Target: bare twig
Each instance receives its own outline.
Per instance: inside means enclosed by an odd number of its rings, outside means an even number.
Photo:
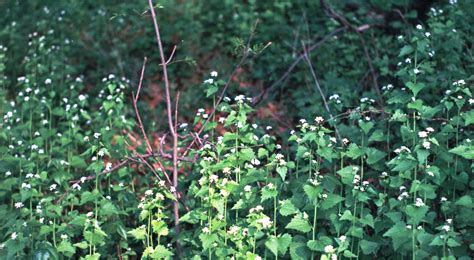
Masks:
[[[196,140],[199,140],[199,135],[204,131],[205,127],[214,116],[219,105],[224,97],[227,90],[231,83],[233,78],[234,78],[238,71],[246,61],[249,55],[250,51],[250,44],[253,38],[258,23],[258,19],[251,32],[246,45],[243,55],[238,64],[234,69],[229,77],[229,78],[219,96],[213,107],[213,109],[206,120],[195,134],[194,140],[190,143],[182,154],[185,157],[192,147],[196,142]],[[269,46],[270,43],[266,45]]]
[[[169,57],[167,61],[166,60],[166,65],[169,65],[175,53],[177,47],[176,44],[173,48],[172,52]],[[159,65],[163,66],[162,64]]]
[[[146,143],[147,147],[147,153],[153,153],[153,150],[150,141],[149,141],[143,126],[141,119],[140,114],[138,110],[137,103],[141,89],[146,63],[147,59],[145,56],[142,69],[138,88],[136,96],[135,96],[132,91],[133,100],[133,104],[135,112],[141,131]]]
[[[366,60],[372,75],[373,85],[379,99],[379,103],[383,110],[384,104],[382,95],[380,91],[377,79],[377,75],[375,70],[373,66],[372,60],[368,51],[367,45],[361,31],[367,29],[367,28],[356,27],[351,24],[346,18],[336,13],[324,0],[320,0],[321,5],[327,11],[328,15],[334,18],[340,23],[356,33],[358,36],[362,46]]]
[[[273,82],[270,86],[265,88],[260,94],[252,98],[252,103],[254,106],[261,102],[264,98],[267,93],[271,92],[275,88],[283,83],[287,80],[291,73],[296,67],[300,62],[304,60],[304,53],[301,53],[288,68],[282,76],[277,80]],[[318,41],[307,48],[307,52],[309,53],[322,45],[326,42],[331,39],[336,35],[346,30],[346,27],[341,27],[334,30],[328,34]]]
[[[330,117],[330,120],[333,122],[335,131],[339,141],[342,140],[337,127],[336,123],[328,105],[325,95],[322,90],[315,72],[314,68],[310,59],[309,60],[308,52],[303,41],[302,40],[302,44],[304,52],[304,58],[309,68],[317,89],[319,92],[323,101],[324,106]]]
[[[163,72],[165,88],[168,120],[169,129],[172,135],[173,139],[173,171],[172,180],[174,191],[174,196],[177,197],[178,183],[178,137],[177,132],[173,124],[172,111],[172,106],[170,94],[170,89],[167,68],[167,64],[165,58],[158,24],[156,19],[156,15],[154,10],[153,1],[149,0],[148,2],[152,17],[155,30],[155,35],[159,50]],[[178,237],[180,232],[179,223],[179,203],[177,200],[173,202],[173,209],[175,229],[176,234]],[[179,240],[177,240],[176,243],[177,250],[179,256],[180,252]]]

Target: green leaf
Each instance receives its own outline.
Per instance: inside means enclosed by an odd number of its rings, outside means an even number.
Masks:
[[[339,203],[345,200],[344,199],[344,198],[336,194],[328,194],[328,197],[322,200],[321,204],[321,208],[327,210],[325,209],[329,209],[335,206]]]
[[[400,51],[399,56],[400,57],[406,56],[412,53],[414,49],[413,48],[413,47],[409,45],[405,45]]]
[[[278,191],[273,187],[274,188],[270,188],[267,186],[265,186],[262,190],[261,202],[265,201],[265,200],[273,198],[277,196],[278,195]]]
[[[70,257],[76,253],[76,250],[69,241],[65,240],[62,240],[58,246],[57,248],[58,252],[63,253],[65,256]]]
[[[277,167],[276,170],[277,172],[280,176],[283,181],[285,181],[286,176],[288,169],[287,167]]]
[[[324,247],[332,244],[332,239],[326,236],[322,236],[315,240],[309,240],[307,243],[308,248],[309,248],[313,251],[325,252],[324,251]]]
[[[374,124],[372,121],[367,121],[369,122],[363,121],[359,121],[359,126],[366,135],[367,135],[372,128],[373,128]]]
[[[474,145],[460,145],[448,151],[450,152],[465,158],[466,159],[473,160],[474,158]]]
[[[315,201],[316,199],[322,191],[322,189],[320,186],[316,187],[312,185],[307,184],[305,185],[304,185],[303,189],[305,193],[308,197],[310,201]]]
[[[410,219],[409,224],[410,222],[413,226],[417,226],[425,216],[428,211],[428,207],[426,206],[417,207],[412,205],[408,205],[406,208],[406,211],[407,215]]]
[[[163,246],[161,245],[157,245],[154,250],[152,254],[151,253],[151,258],[154,259],[167,259],[174,255],[175,254]]]
[[[469,111],[464,113],[462,117],[464,118],[465,122],[465,126],[467,126],[474,123],[474,109],[472,109]]]
[[[382,159],[386,156],[386,153],[374,148],[368,148],[366,152],[367,156],[367,163],[370,165],[372,165],[376,163]]]
[[[211,85],[207,88],[206,93],[206,97],[209,97],[216,93],[218,91],[218,87],[215,85]]]
[[[190,211],[181,217],[180,220],[182,222],[186,222],[192,224],[196,224],[200,222],[202,220],[206,220],[206,216],[202,211],[201,209],[195,209]]]
[[[279,211],[282,216],[288,216],[294,214],[299,213],[299,211],[293,203],[289,200],[285,200],[281,203]]]
[[[455,205],[460,206],[466,207],[468,208],[472,208],[474,207],[473,202],[471,196],[467,195],[465,195],[461,197],[455,202]]]
[[[291,229],[296,230],[303,233],[306,233],[312,230],[312,228],[308,220],[303,217],[303,214],[300,213],[300,214],[295,215],[290,222],[286,227],[286,229]]]
[[[385,138],[384,133],[382,130],[378,129],[376,129],[371,135],[368,141],[371,142],[377,142],[384,141]]]
[[[348,152],[347,150],[346,155],[352,159],[356,159],[364,155],[364,150],[356,145],[357,144],[351,143],[348,148]]]
[[[378,243],[366,240],[361,240],[359,244],[362,250],[363,254],[368,255],[370,255],[376,252],[379,246]]]
[[[152,226],[153,232],[157,234],[159,236],[167,236],[169,232],[168,228],[166,224],[163,220],[152,220],[151,224]]]
[[[100,208],[100,212],[99,210],[101,216],[109,216],[116,215],[118,214],[118,210],[116,206],[112,203],[111,202],[107,202]]]
[[[208,234],[202,233],[199,235],[199,239],[200,239],[204,250],[208,249],[214,242],[218,241],[218,236],[215,234]]]
[[[140,227],[136,228],[127,232],[129,234],[137,240],[141,240],[145,239],[147,234],[146,231],[145,227]]]
[[[257,153],[259,158],[264,158],[268,156],[268,150],[267,150],[263,148],[259,148]]]
[[[73,244],[75,245],[73,246],[83,249],[87,249],[89,247],[86,241],[82,241],[78,243]]]
[[[287,234],[285,234],[278,237],[272,236],[265,242],[265,246],[276,256],[285,254],[292,240],[292,239],[291,235]]]
[[[88,202],[90,202],[94,201],[100,197],[101,197],[101,194],[98,192],[94,190],[93,192],[86,191],[81,194],[81,199],[80,204],[82,205]]]
[[[425,84],[420,82],[416,83],[416,84],[412,82],[408,82],[406,85],[412,92],[415,97],[416,97],[419,92],[424,88],[427,86]]]
[[[453,238],[449,238],[447,241],[447,245],[450,247],[456,247],[461,246],[461,244]]]
[[[240,151],[240,155],[241,159],[245,161],[249,161],[255,158],[256,157],[254,152],[253,150],[249,148],[245,148]]]

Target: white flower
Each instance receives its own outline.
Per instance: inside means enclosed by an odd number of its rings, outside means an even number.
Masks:
[[[404,151],[409,152],[407,153],[411,153],[410,149],[405,146],[401,146],[401,147],[394,150],[395,153],[399,154]]]
[[[8,170],[5,174],[5,176],[10,176],[12,173],[9,171]]]
[[[425,131],[430,132],[434,132],[434,129],[431,127],[429,127],[425,129],[427,130]]]
[[[446,219],[446,221],[448,224],[452,224],[452,219]]]
[[[428,171],[427,174],[432,177],[434,176],[434,173],[430,171]]]
[[[419,137],[422,138],[426,138],[428,136],[428,132],[424,131],[420,131],[418,134]]]
[[[204,83],[211,84],[215,83],[214,82],[214,79],[211,78],[206,80],[205,79]]]
[[[246,185],[244,188],[244,191],[247,192],[251,192],[252,188],[250,185]]]
[[[15,208],[18,208],[16,209],[21,208],[25,205],[22,203],[22,202],[18,202],[14,204]]]
[[[260,165],[260,161],[257,159],[255,158],[251,160],[251,163],[256,166]]]
[[[328,245],[324,247],[324,252],[328,254],[333,254],[335,251],[334,247],[332,245]]]
[[[152,196],[153,195],[153,191],[152,190],[148,190],[146,191],[145,192],[145,196]]]
[[[408,57],[405,61],[405,63],[410,64],[411,63],[411,59],[409,58]]]
[[[81,190],[81,186],[77,183],[74,183],[72,186],[73,189]]]
[[[324,121],[323,117],[319,116],[317,117],[316,117],[314,121],[318,124],[320,124],[324,122]]]
[[[432,144],[428,141],[424,141],[422,144],[422,146],[426,149],[430,149],[431,145]]]
[[[468,101],[470,105],[474,104],[474,99],[472,98],[471,97]]]
[[[227,167],[226,166],[223,170],[223,173],[227,174],[231,173],[231,168]]]
[[[95,133],[93,134],[94,138],[98,139],[101,135],[100,133]]]
[[[31,185],[26,183],[22,183],[21,187],[24,189],[31,189]]]
[[[202,232],[206,234],[210,234],[210,231],[208,227],[204,227],[203,229],[202,227]]]
[[[49,189],[51,191],[55,190],[57,188],[57,184],[52,184]]]
[[[442,202],[446,202],[447,200],[447,198],[445,197],[441,197],[440,201]]]
[[[228,234],[232,235],[236,235],[238,232],[240,228],[237,226],[231,226],[228,231]]]
[[[59,237],[61,237],[61,239],[65,240],[69,237],[65,234],[63,234]]]
[[[271,227],[273,222],[272,222],[268,216],[263,216],[262,218],[257,220],[256,222],[262,226],[262,228],[267,229],[265,228],[269,228]]]
[[[408,229],[411,229],[413,227],[410,225],[406,225],[407,230]]]
[[[416,198],[415,205],[416,207],[420,207],[425,206],[425,204],[421,198]]]
[[[105,153],[104,154],[104,150],[101,149],[98,153],[99,158],[100,157],[103,157]]]
[[[39,219],[39,221],[42,225],[44,222],[44,218],[43,217]]]
[[[339,239],[341,242],[345,242],[347,238],[345,235],[343,235],[339,237]]]
[[[418,24],[416,27],[416,29],[421,30],[423,29],[422,25]]]
[[[418,69],[416,68],[412,71],[416,74],[419,74],[421,71]]]
[[[211,77],[217,77],[218,76],[218,72],[216,71],[212,71],[210,74]]]
[[[11,235],[11,239],[14,240],[17,238],[17,233],[15,232],[14,231]]]
[[[69,163],[68,162],[64,160],[60,160],[60,165],[69,165]]]
[[[210,183],[217,182],[219,177],[218,176],[213,174],[214,175],[210,175],[209,178]]]
[[[51,85],[52,80],[48,78],[45,80],[45,84],[49,85],[50,83]]]
[[[82,94],[81,94],[78,96],[79,100],[80,101],[84,101],[86,98],[86,96]]]
[[[450,230],[450,226],[448,225],[443,225],[442,228],[444,231],[449,232]]]
[[[431,35],[431,33],[427,32],[425,32],[425,36],[428,37],[432,36]]]
[[[85,215],[89,218],[93,217],[94,213],[91,211],[89,212]]]

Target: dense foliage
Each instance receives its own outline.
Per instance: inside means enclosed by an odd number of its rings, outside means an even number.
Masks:
[[[245,1],[161,1],[155,6],[167,57],[172,99],[179,108],[172,112],[176,125],[169,130],[163,72],[149,8],[145,1],[8,1],[0,2],[4,14],[0,19],[0,113],[3,119],[0,124],[0,259],[100,259],[175,258],[190,259],[319,259],[401,259],[470,259],[474,257],[474,144],[472,28],[474,3],[467,1],[337,1]],[[141,91],[137,89],[144,55],[149,58]],[[172,135],[179,136],[177,165],[173,165]],[[180,184],[174,187],[168,176],[176,168]]]

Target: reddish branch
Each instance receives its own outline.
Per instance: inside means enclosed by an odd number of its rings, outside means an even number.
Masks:
[[[133,104],[135,112],[141,131],[146,143],[147,147],[147,152],[151,154],[153,150],[150,142],[148,139],[142,123],[140,115],[137,107],[137,103],[141,89],[142,84],[143,80],[144,74],[147,58],[145,56],[141,72],[140,81],[139,79],[139,84],[136,96],[132,93],[133,99]]]
[[[149,0],[148,2],[152,17],[155,30],[155,34],[159,50],[163,72],[165,88],[168,120],[169,130],[171,133],[173,141],[173,170],[172,181],[174,189],[174,194],[177,198],[178,182],[178,135],[175,126],[173,125],[172,110],[172,106],[170,94],[170,89],[167,68],[167,62],[165,58],[162,43],[158,24],[156,19],[156,15],[154,10],[153,1]],[[178,201],[173,201],[173,208],[175,228],[176,235],[178,236],[180,231],[179,224],[179,205]],[[179,255],[179,244],[178,239],[176,243],[177,249]]]

